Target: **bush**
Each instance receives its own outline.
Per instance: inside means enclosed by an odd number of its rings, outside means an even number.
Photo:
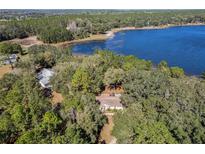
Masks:
[[[171,73],[171,77],[175,78],[179,78],[183,76],[184,76],[184,70],[182,68],[176,67],[171,67],[170,69]]]
[[[14,54],[18,53],[22,54],[23,52],[23,51],[20,45],[18,44],[5,43],[1,43],[0,46],[0,53],[5,54]]]

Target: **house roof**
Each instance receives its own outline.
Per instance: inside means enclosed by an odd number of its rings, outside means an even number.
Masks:
[[[39,80],[39,84],[40,83],[42,87],[46,88],[50,88],[51,86],[49,84],[49,79],[47,78],[41,78],[43,79]]]
[[[17,55],[16,54],[12,54],[8,57],[11,59],[17,59]]]
[[[101,106],[105,106],[116,107],[123,107],[121,103],[120,104],[121,100],[120,97],[112,96],[98,96],[97,95],[96,100],[99,101]]]
[[[43,68],[38,74],[38,76],[43,77],[52,77],[54,75],[54,71],[51,69]]]
[[[17,61],[17,57],[19,57],[15,54],[11,54],[4,62],[4,64],[11,64],[16,62]]]
[[[39,84],[40,83],[42,87],[47,88],[51,88],[50,81],[49,81],[52,76],[54,75],[54,71],[53,70],[44,68],[45,69],[42,69],[37,75],[37,79],[39,80]]]

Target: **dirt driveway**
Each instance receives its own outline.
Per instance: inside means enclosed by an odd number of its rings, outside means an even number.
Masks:
[[[113,122],[113,115],[115,114],[111,113],[105,113],[105,115],[106,115],[108,119],[108,123],[104,125],[104,126],[101,131],[100,136],[100,141],[105,141],[106,144],[116,144],[116,138],[114,136],[113,137],[111,133],[114,125]]]

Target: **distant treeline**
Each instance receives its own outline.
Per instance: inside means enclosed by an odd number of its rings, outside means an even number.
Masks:
[[[25,18],[19,20],[13,19],[12,20],[0,21],[0,41],[13,39],[14,38],[22,38],[33,35],[37,35],[39,39],[47,43],[55,43],[63,41],[76,39],[88,37],[91,34],[101,34],[113,28],[125,27],[130,26],[140,27],[149,26],[157,26],[171,24],[175,24],[200,23],[204,23],[205,19],[205,10],[186,10],[181,11],[177,10],[169,11],[150,11],[143,10],[145,11],[111,12],[113,11],[94,13],[89,13],[60,15],[44,16],[37,18]]]

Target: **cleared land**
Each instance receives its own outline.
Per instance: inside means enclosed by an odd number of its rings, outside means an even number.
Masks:
[[[13,72],[12,71],[12,69],[10,65],[3,65],[5,66],[1,66],[0,69],[0,80],[2,78],[4,74],[9,73]]]
[[[52,93],[52,100],[53,104],[61,103],[63,100],[63,96],[61,94],[54,91]]]
[[[37,36],[32,36],[22,39],[20,39],[18,38],[7,41],[4,42],[7,42],[16,43],[21,45],[23,48],[27,48],[31,46],[36,45],[45,44],[43,42],[37,39]]]

